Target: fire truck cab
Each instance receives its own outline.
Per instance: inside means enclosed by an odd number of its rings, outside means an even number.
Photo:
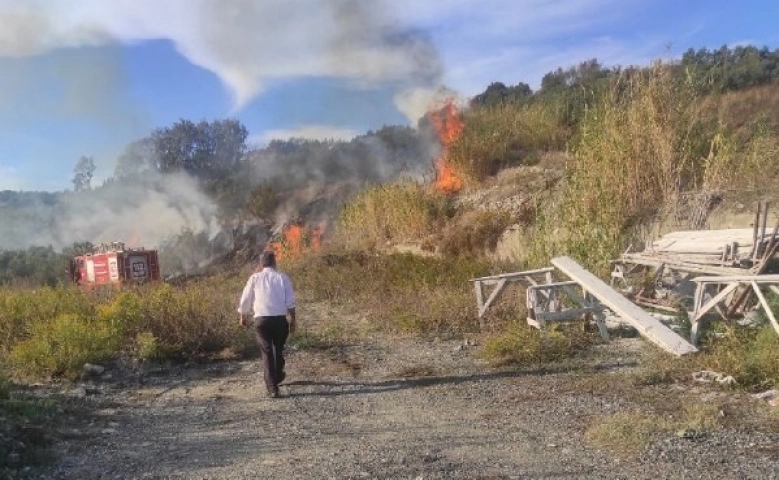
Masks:
[[[120,288],[124,284],[138,284],[161,279],[157,251],[144,249],[128,249],[123,242],[114,242],[97,246],[92,253],[77,256],[71,259],[68,272],[72,281],[86,289],[105,286]]]

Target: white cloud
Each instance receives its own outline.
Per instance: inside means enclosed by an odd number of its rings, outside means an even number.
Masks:
[[[286,140],[294,138],[298,139],[317,140],[343,140],[348,141],[361,134],[361,132],[354,130],[322,125],[306,125],[291,129],[275,129],[267,130],[260,134],[252,135],[249,139],[249,143],[260,144],[266,144],[272,140]]]
[[[154,39],[169,39],[190,62],[216,74],[233,95],[235,108],[240,108],[260,93],[270,80],[302,76],[331,76],[364,81],[409,83],[414,85],[437,82],[441,70],[434,49],[424,38],[410,33],[399,25],[392,15],[388,0],[367,3],[359,0],[208,0],[113,0],[82,0],[77,3],[67,0],[0,0],[0,56],[27,56],[65,47],[106,44],[112,42],[128,43]]]

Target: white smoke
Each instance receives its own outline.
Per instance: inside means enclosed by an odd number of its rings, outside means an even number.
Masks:
[[[371,85],[389,83],[402,90],[434,87],[441,79],[441,65],[432,43],[418,33],[402,28],[392,14],[392,2],[388,0],[363,1],[359,0],[92,0],[0,0],[0,57],[25,57],[68,47],[107,45],[111,43],[125,44],[155,39],[169,40],[188,61],[214,73],[232,94],[234,109],[240,109],[257,96],[273,80],[305,76],[329,76]]]
[[[203,232],[211,239],[221,231],[217,219],[217,208],[209,198],[199,190],[196,182],[184,174],[174,174],[138,182],[114,182],[91,191],[59,194],[48,194],[47,201],[37,201],[34,192],[26,195],[33,201],[24,201],[21,205],[5,206],[0,203],[0,249],[22,249],[32,245],[52,246],[56,249],[67,247],[76,242],[90,241],[97,244],[118,241],[127,242],[130,247],[156,247],[161,245],[169,238],[184,231]]]

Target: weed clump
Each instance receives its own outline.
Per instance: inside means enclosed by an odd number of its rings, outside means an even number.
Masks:
[[[575,328],[565,328],[570,326],[552,326],[542,330],[530,326],[523,322],[517,321],[510,324],[502,333],[494,335],[486,340],[482,353],[485,358],[496,364],[502,365],[533,366],[560,360],[571,357],[593,343],[595,337],[591,334]]]
[[[675,435],[687,438],[698,436],[721,427],[722,423],[719,406],[715,404],[689,403],[668,417],[653,413],[635,411],[618,413],[598,419],[589,427],[585,434],[585,439],[592,444],[609,449],[623,455],[634,455],[649,444],[664,435]]]

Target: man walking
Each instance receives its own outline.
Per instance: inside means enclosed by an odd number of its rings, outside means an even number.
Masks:
[[[248,280],[239,302],[238,310],[240,317],[240,326],[245,327],[249,319],[249,313],[253,312],[257,340],[261,351],[266,388],[270,397],[275,398],[279,396],[279,384],[285,379],[283,349],[289,334],[294,332],[296,327],[295,298],[292,283],[287,275],[276,270],[276,261],[274,252],[266,251],[261,256],[261,271],[254,273]]]

